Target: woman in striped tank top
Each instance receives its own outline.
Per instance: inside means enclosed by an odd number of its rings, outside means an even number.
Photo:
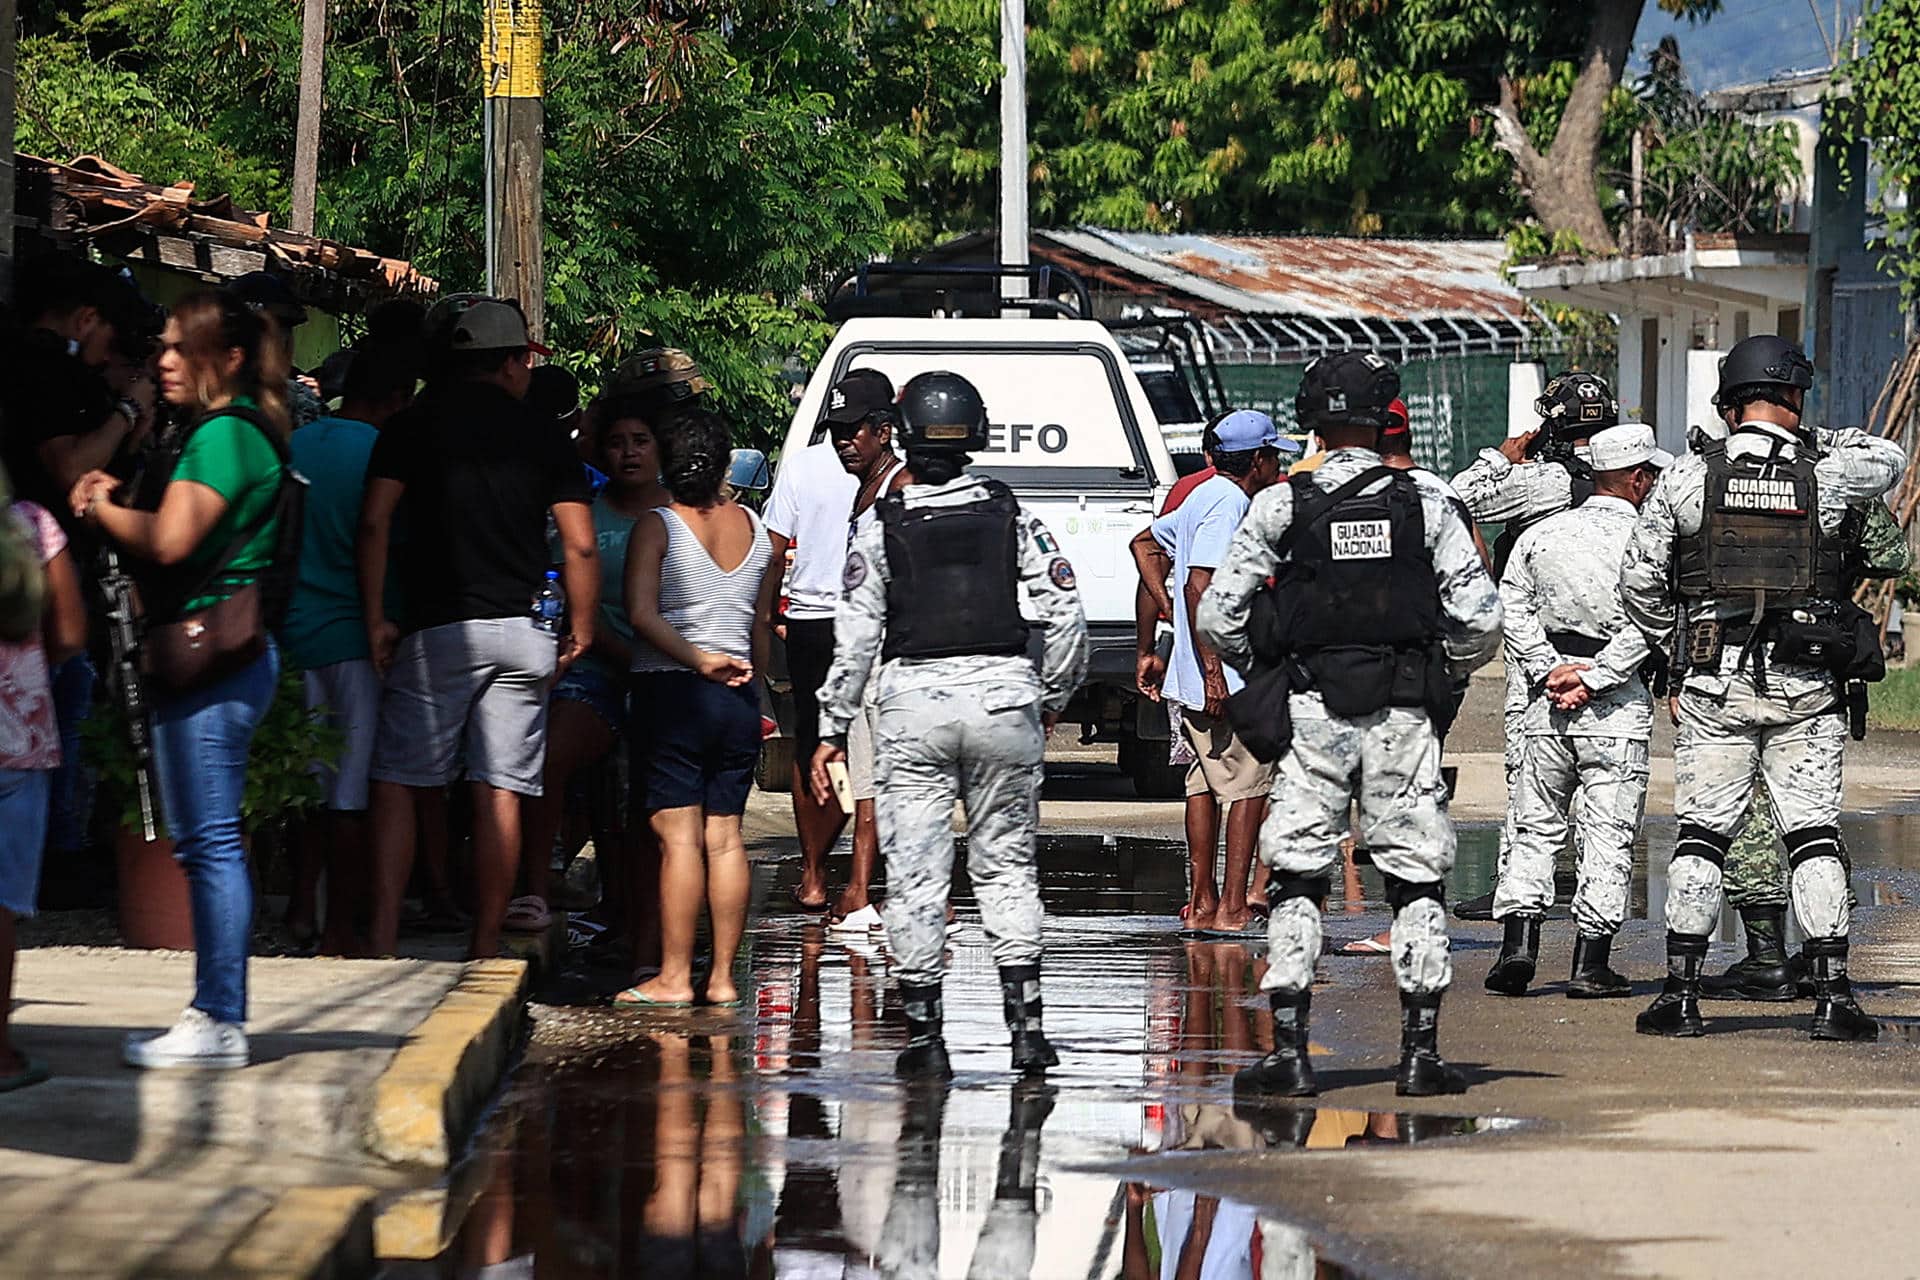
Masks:
[[[632,748],[638,755],[636,805],[646,812],[661,849],[661,970],[657,977],[621,992],[615,1003],[628,1006],[734,1005],[741,1000],[731,969],[745,925],[750,879],[741,825],[760,745],[760,711],[752,675],[765,661],[774,582],[766,571],[772,555],[770,537],[755,514],[734,501],[724,481],[732,446],[726,423],[712,413],[697,410],[664,426],[658,434],[663,480],[673,501],[639,518],[630,540],[626,565],[626,600],[635,635],[632,683]],[[704,992],[695,992],[691,973],[695,931],[703,899],[710,914],[714,964]]]

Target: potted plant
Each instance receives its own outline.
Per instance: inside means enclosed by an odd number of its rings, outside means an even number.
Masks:
[[[115,699],[101,699],[82,728],[83,750],[97,774],[99,803],[118,813],[115,841],[119,921],[124,943],[130,947],[182,949],[193,948],[191,909],[186,876],[174,856],[174,843],[164,830],[164,811],[157,839],[147,842],[142,831],[134,764],[124,713]],[[243,823],[247,833],[288,820],[320,806],[324,792],[312,766],[337,759],[342,736],[305,707],[300,674],[283,670],[274,698],[253,737],[242,807]]]

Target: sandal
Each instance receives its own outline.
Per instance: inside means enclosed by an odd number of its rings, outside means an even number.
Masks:
[[[801,912],[811,915],[823,915],[829,913],[831,906],[830,898],[823,898],[819,903],[811,903],[804,900],[801,896],[800,886],[795,885],[789,895],[791,901]]]
[[[695,1000],[662,1000],[648,996],[636,985],[616,993],[612,1000],[613,1006],[623,1008],[651,1008],[682,1009],[693,1008]]]
[[[538,896],[528,895],[511,900],[502,925],[506,931],[522,933],[541,933],[551,927],[553,919],[544,899]]]
[[[1334,949],[1331,954],[1346,957],[1366,957],[1392,954],[1391,944],[1382,942],[1377,938],[1369,936],[1347,942]]]

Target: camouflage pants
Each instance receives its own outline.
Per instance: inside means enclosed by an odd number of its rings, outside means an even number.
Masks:
[[[1790,901],[1788,871],[1783,848],[1778,837],[1766,784],[1762,779],[1757,785],[1744,822],[1726,857],[1724,885],[1727,903],[1737,910],[1752,907],[1786,907]],[[1849,912],[1854,904],[1850,878],[1851,863],[1843,838],[1840,842],[1840,857],[1849,874]]]
[[[1580,932],[1589,937],[1612,936],[1626,919],[1632,868],[1632,847],[1643,815],[1649,772],[1647,742],[1622,738],[1535,735],[1526,739],[1517,781],[1509,793],[1508,826],[1514,837],[1509,856],[1502,862],[1492,911],[1497,919],[1517,912],[1544,913],[1554,902],[1554,856],[1566,844],[1577,804],[1578,876],[1572,911]]]
[[[1831,685],[1775,671],[1767,694],[1760,693],[1746,672],[1711,673],[1704,679],[1690,676],[1680,696],[1675,749],[1676,817],[1682,837],[1670,867],[1666,915],[1670,931],[1693,936],[1709,935],[1720,918],[1723,872],[1712,858],[1688,853],[1686,827],[1700,827],[1713,839],[1730,840],[1740,830],[1758,782],[1765,782],[1770,810],[1789,841],[1813,841],[1790,878],[1790,894],[1801,929],[1810,938],[1843,937],[1848,924],[1849,890],[1837,838],[1846,724],[1835,708]]]
[[[1261,857],[1277,873],[1323,877],[1338,863],[1340,842],[1349,834],[1349,807],[1357,801],[1361,836],[1380,872],[1414,884],[1442,881],[1453,865],[1456,845],[1440,769],[1441,746],[1423,709],[1392,707],[1352,720],[1330,717],[1317,691],[1292,695],[1293,744],[1278,766],[1260,842]],[[1393,968],[1401,990],[1416,994],[1442,993],[1450,984],[1452,971],[1444,906],[1431,898],[1416,898],[1395,915],[1392,926]],[[1275,899],[1269,922],[1269,967],[1261,989],[1293,993],[1309,987],[1323,942],[1319,904],[1306,897]]]
[[[1034,857],[1044,741],[1034,687],[984,685],[912,688],[885,692],[877,708],[875,728],[877,827],[890,883],[883,913],[901,982],[930,986],[941,982],[946,919],[955,848],[951,821],[956,799],[964,802],[968,825],[968,870],[997,965],[1036,963],[1041,951],[1042,909]]]
[[[1524,758],[1527,736],[1524,730],[1525,706],[1516,710],[1510,707],[1503,714],[1504,737],[1503,758],[1508,808],[1501,827],[1497,851],[1496,882],[1507,875],[1514,836],[1514,798],[1518,793],[1520,769]],[[1568,837],[1577,838],[1579,825],[1577,812]],[[1557,860],[1566,850],[1565,840],[1554,852]],[[1576,791],[1574,802],[1576,807],[1580,801]]]

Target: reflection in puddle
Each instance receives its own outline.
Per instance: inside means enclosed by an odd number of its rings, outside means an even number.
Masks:
[[[1286,1107],[1234,1110],[1228,1077],[1271,1046],[1257,986],[1264,963],[1239,943],[1181,941],[1141,918],[1058,921],[1067,937],[1050,961],[1049,1014],[1064,1063],[1044,1084],[1013,1084],[1006,1072],[1005,1035],[983,936],[970,924],[957,937],[947,1013],[958,1078],[953,1089],[902,1088],[890,1071],[906,1032],[885,959],[827,942],[818,924],[765,921],[751,935],[754,1011],[665,1014],[558,1013],[572,1032],[544,1031],[479,1145],[474,1165],[485,1184],[446,1258],[446,1274],[468,1277],[721,1277],[1047,1280],[1248,1280],[1352,1274],[1319,1255],[1307,1234],[1251,1206],[1182,1189],[1180,1164],[1208,1152],[1270,1157],[1273,1184],[1311,1175],[1300,1154],[1486,1133],[1486,1120]],[[584,1038],[596,1047],[564,1057],[546,1044]]]

